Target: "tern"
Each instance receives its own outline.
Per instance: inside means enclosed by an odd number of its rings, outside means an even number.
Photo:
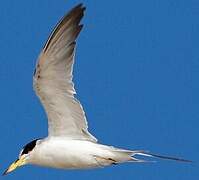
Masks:
[[[73,8],[70,12],[61,19],[55,27],[45,44],[39,56],[34,73],[33,80],[34,89],[40,100],[46,112],[48,119],[48,135],[46,138],[36,139],[26,144],[20,152],[16,161],[10,165],[3,175],[10,173],[18,167],[28,164],[36,165],[55,168],[68,169],[86,169],[102,167],[127,162],[146,162],[145,160],[137,158],[136,155],[160,158],[186,162],[190,162],[191,161],[179,158],[163,156],[151,153],[141,150],[127,150],[105,145],[98,143],[96,138],[89,132],[85,113],[79,101],[75,97],[76,92],[74,88],[73,77],[73,69],[75,54],[76,40],[83,26],[80,22],[84,14],[86,8],[81,3]]]

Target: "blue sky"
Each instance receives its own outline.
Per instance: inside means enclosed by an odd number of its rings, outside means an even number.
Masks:
[[[199,2],[194,0],[168,0],[164,1],[150,0],[129,0],[123,1],[103,0],[99,1],[87,0],[82,0],[87,9],[83,22],[85,26],[78,40],[74,79],[79,99],[82,103],[86,112],[90,130],[102,143],[130,149],[142,149],[161,154],[178,156],[190,159],[197,162],[191,165],[167,161],[160,161],[156,163],[138,164],[125,164],[101,169],[80,171],[80,170],[67,171],[31,166],[26,166],[3,178],[8,179],[49,179],[92,179],[99,180],[104,179],[125,180],[129,179],[178,180],[196,179],[199,177],[198,164],[199,158],[198,154],[199,150],[198,132],[199,122],[199,85],[198,81],[199,75],[199,19]],[[0,100],[1,112],[0,171],[4,171],[11,162],[16,159],[21,148],[28,142],[37,137],[45,137],[47,133],[47,123],[44,111],[32,89],[32,75],[37,57],[50,32],[60,17],[80,1],[74,0],[61,0],[57,1],[39,0],[29,1],[23,0],[19,1],[4,0],[0,1],[0,20],[1,24],[0,33],[0,75],[1,87]]]

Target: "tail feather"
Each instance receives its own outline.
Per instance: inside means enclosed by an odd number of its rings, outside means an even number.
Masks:
[[[126,162],[156,162],[152,159],[152,161],[151,158],[156,158],[162,159],[175,161],[187,163],[192,163],[192,161],[190,160],[185,159],[176,157],[173,157],[161,155],[148,152],[149,151],[140,150],[136,150],[132,151],[123,149],[113,148],[112,146],[111,151],[113,154],[114,155],[110,158],[114,160],[114,164]],[[140,158],[137,156],[146,157],[147,157],[151,159],[142,158]]]
[[[175,157],[166,156],[154,154],[146,151],[132,151],[132,157],[134,160],[134,156],[137,155],[145,156],[149,157],[153,157],[163,159],[176,161],[188,163],[194,162],[193,161],[181,158]]]

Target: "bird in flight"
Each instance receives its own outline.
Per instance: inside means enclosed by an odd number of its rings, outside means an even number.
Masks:
[[[42,104],[46,112],[48,119],[48,135],[46,138],[36,139],[26,144],[20,152],[17,160],[10,165],[3,175],[10,173],[18,167],[28,164],[57,168],[68,169],[82,169],[102,167],[127,162],[145,162],[145,161],[134,156],[138,155],[187,162],[191,162],[188,160],[171,157],[162,156],[150,153],[146,151],[138,150],[127,150],[105,145],[98,143],[96,138],[89,133],[85,113],[79,101],[75,97],[75,92],[73,80],[73,68],[75,56],[75,52],[76,40],[83,26],[80,23],[85,11],[85,7],[81,4],[79,4],[60,20],[50,35],[43,48],[39,56],[34,73],[33,80],[34,89]]]

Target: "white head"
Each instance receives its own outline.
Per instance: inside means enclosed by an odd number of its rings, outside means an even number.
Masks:
[[[17,168],[24,165],[28,164],[31,153],[33,152],[38,140],[40,139],[36,139],[32,141],[25,145],[21,151],[20,151],[18,159],[11,164],[8,168],[3,174],[3,175],[7,175],[9,173],[13,171]]]

